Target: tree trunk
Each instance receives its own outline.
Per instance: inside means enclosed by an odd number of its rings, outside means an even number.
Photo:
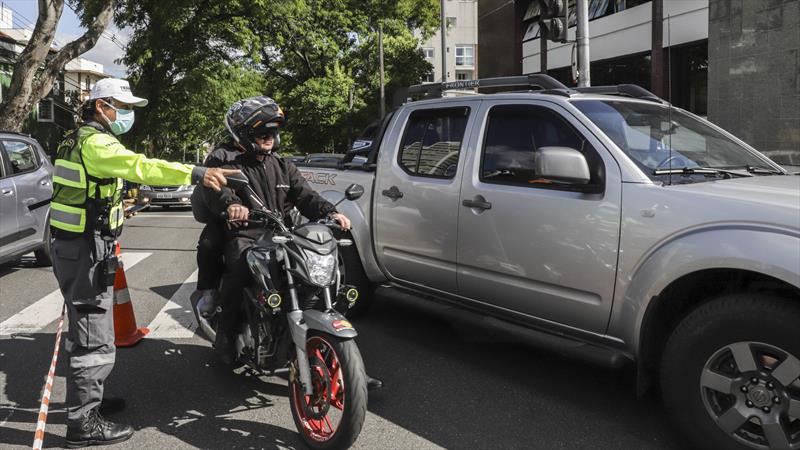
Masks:
[[[83,35],[63,47],[45,64],[41,72],[37,74],[47,56],[55,35],[56,28],[63,12],[64,0],[39,0],[39,13],[34,30],[28,43],[16,62],[9,90],[9,99],[0,106],[0,130],[20,131],[26,118],[36,104],[50,92],[54,81],[67,63],[92,48],[108,25],[112,17],[114,0],[105,0],[97,15]]]

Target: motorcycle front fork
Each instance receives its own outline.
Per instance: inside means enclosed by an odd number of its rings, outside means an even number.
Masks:
[[[287,315],[289,328],[295,347],[297,369],[304,394],[309,395],[313,395],[313,387],[311,381],[310,366],[306,346],[308,327],[303,319],[303,313],[299,306],[299,302],[290,264],[289,258],[285,258],[287,279],[289,288],[291,310]],[[330,287],[322,289],[323,295],[323,299],[327,310],[332,309],[332,299]]]

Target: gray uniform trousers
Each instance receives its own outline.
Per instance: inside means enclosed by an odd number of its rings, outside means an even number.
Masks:
[[[88,412],[99,405],[103,397],[104,382],[112,370],[115,362],[115,339],[113,317],[113,287],[102,287],[103,257],[111,250],[110,243],[95,235],[68,239],[55,239],[53,245],[53,269],[67,306],[68,322],[69,326],[65,348],[69,356],[70,371],[67,376],[66,404],[68,408],[68,426],[76,426],[80,424]]]

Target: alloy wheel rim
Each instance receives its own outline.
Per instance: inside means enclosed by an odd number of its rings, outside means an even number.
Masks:
[[[779,347],[763,343],[746,341],[734,343],[721,348],[706,361],[700,377],[700,391],[706,410],[720,429],[739,442],[751,448],[793,450],[800,449],[800,359]]]
[[[336,352],[329,342],[317,335],[308,339],[307,344],[307,350],[311,365],[313,392],[312,396],[306,396],[303,391],[299,382],[293,382],[292,393],[293,400],[302,426],[302,432],[314,441],[325,442],[333,438],[342,422],[344,417],[345,397],[345,385],[340,362]]]

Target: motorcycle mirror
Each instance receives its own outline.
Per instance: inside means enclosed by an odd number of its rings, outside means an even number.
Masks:
[[[230,175],[226,177],[227,186],[236,191],[243,190],[249,186],[249,181],[245,175],[241,173]]]
[[[365,192],[364,187],[358,184],[351,184],[345,191],[345,195],[346,199],[352,201],[357,199],[361,197]]]

